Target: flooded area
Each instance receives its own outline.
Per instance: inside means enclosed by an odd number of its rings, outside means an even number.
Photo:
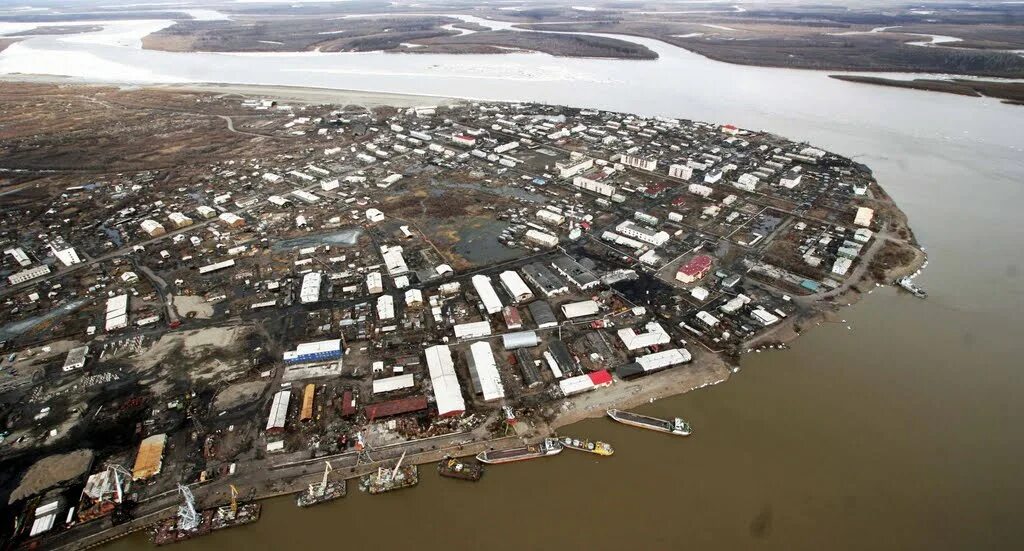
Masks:
[[[272,245],[272,249],[276,251],[283,251],[300,248],[322,246],[326,246],[353,247],[358,243],[358,239],[363,235],[363,231],[358,228],[347,228],[339,231],[328,233],[315,234],[277,241]]]
[[[871,167],[879,182],[904,210],[931,262],[918,281],[929,291],[925,301],[888,287],[872,293],[853,308],[840,310],[839,321],[807,329],[790,350],[744,355],[740,372],[726,383],[648,405],[643,413],[687,417],[696,434],[683,440],[594,419],[564,428],[567,435],[608,440],[617,451],[610,459],[565,452],[557,457],[491,468],[477,485],[441,479],[427,466],[418,487],[391,495],[369,496],[356,492],[337,502],[299,511],[289,497],[268,502],[261,522],[177,545],[181,550],[314,548],[327,546],[444,549],[461,548],[714,549],[944,549],[1013,548],[1024,535],[1024,528],[1015,516],[1020,503],[1024,380],[1019,368],[1024,352],[1024,260],[1018,210],[1024,202],[1024,109],[991,100],[844,83],[813,72],[725,65],[652,40],[635,39],[662,55],[657,61],[577,60],[530,54],[479,56],[370,54],[267,54],[254,69],[251,55],[153,53],[108,43],[76,44],[39,36],[14,45],[0,55],[0,72],[39,72],[102,79],[150,79],[163,82],[206,81],[344,88],[508,100],[530,100],[736,124],[770,131],[848,156]],[[518,254],[495,241],[504,225],[495,221],[463,236],[459,251],[489,263]],[[116,551],[148,547],[142,533],[110,545]]]

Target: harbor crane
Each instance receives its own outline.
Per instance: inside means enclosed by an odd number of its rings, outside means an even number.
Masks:
[[[122,476],[125,476],[124,480],[130,484],[133,475],[123,466],[115,463],[115,464],[108,465],[108,471],[113,478],[115,483],[116,497],[116,503],[120,504],[124,502],[124,493],[126,485],[122,483]]]
[[[178,507],[178,528],[182,531],[189,531],[194,530],[199,526],[200,522],[198,513],[195,507],[195,499],[193,494],[187,486],[179,484],[178,491],[181,495],[183,499],[183,503]]]
[[[324,495],[327,489],[328,474],[333,471],[333,467],[329,461],[325,461],[325,467],[323,476],[320,484],[310,483],[309,488],[309,493],[310,497],[319,497]]]

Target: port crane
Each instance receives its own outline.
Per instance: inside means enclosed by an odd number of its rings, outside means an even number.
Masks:
[[[198,512],[195,507],[195,498],[191,491],[187,486],[178,484],[178,492],[182,495],[183,502],[178,509],[178,529],[182,531],[188,531],[195,530],[200,524]]]
[[[325,461],[325,467],[322,479],[319,485],[312,483],[309,484],[309,493],[310,497],[319,497],[324,495],[327,489],[328,474],[333,471],[333,467],[329,461]]]
[[[124,492],[127,484],[122,484],[121,476],[125,476],[125,480],[129,485],[132,478],[132,474],[126,468],[119,464],[110,464],[108,467],[108,471],[113,478],[115,483],[116,497],[116,503],[120,504],[124,502]]]
[[[234,518],[237,512],[238,507],[237,498],[239,493],[237,489],[234,485],[229,485],[231,498],[230,499],[230,505],[231,517]]]

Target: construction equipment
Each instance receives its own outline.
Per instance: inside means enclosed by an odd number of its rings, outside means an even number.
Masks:
[[[237,513],[238,507],[237,498],[239,493],[237,489],[234,485],[229,485],[231,496],[230,508],[232,519]]]
[[[178,518],[177,527],[179,531],[189,531],[194,530],[200,525],[200,519],[197,511],[195,507],[195,499],[190,489],[182,484],[178,484],[178,491],[181,495],[183,499],[183,503],[178,507]]]

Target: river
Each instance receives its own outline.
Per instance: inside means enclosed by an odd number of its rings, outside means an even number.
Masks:
[[[612,441],[618,452],[610,459],[591,458],[568,451],[555,458],[491,468],[478,485],[440,479],[426,468],[419,487],[391,495],[367,496],[355,491],[339,502],[300,512],[289,499],[270,500],[259,523],[192,541],[182,549],[384,548],[505,549],[543,548],[636,549],[947,549],[1008,548],[1019,545],[1024,529],[1016,517],[1024,484],[1019,463],[1024,456],[1023,393],[1024,250],[1018,210],[1024,202],[1024,109],[991,100],[838,82],[814,72],[727,65],[651,40],[635,39],[661,54],[655,61],[561,59],[539,54],[476,56],[312,53],[260,55],[146,52],[132,46],[131,33],[122,28],[119,38],[36,37],[11,46],[0,55],[0,72],[65,74],[97,80],[205,81],[310,86],[509,100],[531,100],[721,122],[768,130],[849,156],[873,168],[878,179],[907,214],[931,261],[918,281],[930,292],[924,302],[892,289],[880,289],[840,315],[843,321],[813,328],[785,351],[747,355],[738,374],[726,383],[648,405],[644,412],[688,417],[697,432],[687,440],[667,437],[594,419],[566,428],[567,433]],[[137,535],[110,546],[118,551],[143,547],[143,536]]]

